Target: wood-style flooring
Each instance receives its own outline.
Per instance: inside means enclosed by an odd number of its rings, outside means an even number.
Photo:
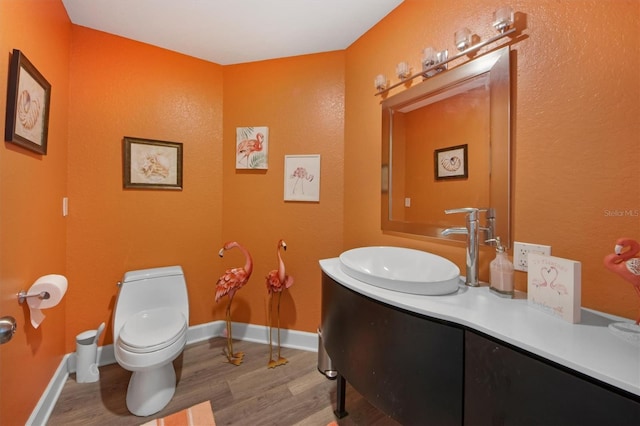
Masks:
[[[399,424],[372,406],[348,385],[346,393],[346,406],[349,416],[337,420],[333,413],[336,401],[336,381],[328,379],[317,371],[317,353],[284,348],[281,354],[289,360],[288,364],[271,369],[267,368],[269,345],[240,341],[234,343],[234,351],[242,351],[246,354],[242,365],[234,366],[226,362],[221,350],[226,346],[226,338],[213,338],[206,341],[188,346],[174,363],[178,379],[175,396],[161,412],[147,417],[137,417],[127,411],[125,399],[130,373],[117,364],[100,367],[100,380],[95,383],[78,384],[75,380],[75,375],[71,374],[65,385],[49,419],[48,426],[68,425],[139,425],[155,418],[160,418],[206,400],[210,400],[217,425],[313,425],[324,426],[333,421],[341,425],[375,425],[382,426]]]

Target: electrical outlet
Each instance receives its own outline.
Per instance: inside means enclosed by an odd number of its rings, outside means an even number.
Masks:
[[[528,243],[514,242],[514,269],[517,270],[527,272],[528,270],[528,261],[527,257],[529,253],[535,253],[545,255],[551,255],[551,246],[547,245],[532,244]]]

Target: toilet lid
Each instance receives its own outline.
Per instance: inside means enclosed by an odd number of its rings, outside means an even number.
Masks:
[[[186,320],[181,312],[173,308],[158,308],[156,309],[141,311],[127,320],[120,331],[119,338],[121,345],[126,349],[133,352],[148,352],[160,349],[169,345],[178,340],[186,330],[187,326]]]

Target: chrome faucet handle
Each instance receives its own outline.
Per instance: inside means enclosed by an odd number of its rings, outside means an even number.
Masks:
[[[446,209],[444,214],[463,213],[470,213],[480,211],[481,209],[470,207],[465,207],[463,208]]]
[[[465,207],[463,208],[447,209],[444,211],[446,215],[447,214],[464,213],[468,214],[468,219],[473,221],[478,220],[478,213],[482,211],[486,211],[489,209],[479,208],[469,207]]]
[[[485,227],[480,227],[480,230],[486,232],[486,236],[488,240],[495,238],[495,225],[496,221],[495,210],[494,208],[488,208],[482,210],[486,212],[486,218]]]
[[[495,218],[495,209],[490,207],[486,208],[480,208],[466,207],[464,208],[446,209],[444,214],[465,213],[469,214],[469,220],[479,220],[479,216],[478,213],[482,212],[486,212],[487,228],[492,235],[494,226]]]

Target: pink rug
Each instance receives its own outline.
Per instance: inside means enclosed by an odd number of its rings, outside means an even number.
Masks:
[[[140,426],[215,426],[215,422],[212,409],[209,401],[206,401],[159,419],[154,419]]]

